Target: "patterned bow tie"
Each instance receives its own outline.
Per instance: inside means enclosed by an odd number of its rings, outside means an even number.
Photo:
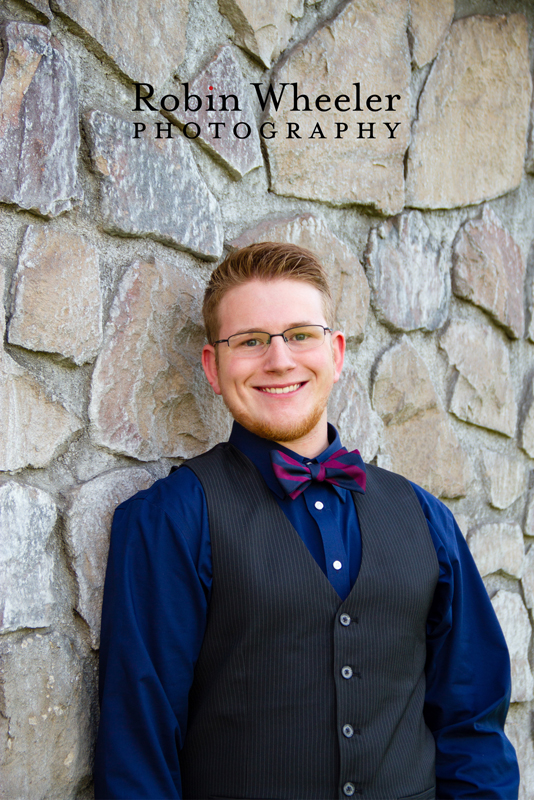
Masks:
[[[345,448],[341,448],[321,464],[314,463],[304,464],[292,458],[283,452],[278,450],[271,451],[271,459],[274,472],[282,488],[290,498],[295,499],[314,480],[321,482],[326,481],[340,487],[353,491],[364,492],[366,484],[366,476],[364,463],[358,450],[348,452]]]

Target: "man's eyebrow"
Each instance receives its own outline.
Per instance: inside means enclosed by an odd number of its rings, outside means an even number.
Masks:
[[[241,335],[247,333],[259,333],[259,332],[271,334],[273,332],[266,331],[259,327],[254,328],[248,328],[237,331],[230,335]],[[313,323],[309,321],[296,321],[298,322],[293,322],[288,325],[283,330],[288,330],[292,328],[297,327],[313,325],[321,325],[318,323]]]

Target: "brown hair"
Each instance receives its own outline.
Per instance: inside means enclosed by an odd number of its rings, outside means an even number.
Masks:
[[[328,325],[333,325],[333,302],[330,289],[324,269],[315,255],[310,251],[292,244],[271,242],[262,242],[233,250],[212,273],[204,295],[203,314],[208,341],[212,343],[217,340],[219,328],[218,309],[223,296],[231,289],[253,279],[268,281],[275,279],[284,278],[306,282],[317,288],[323,296],[324,312]]]

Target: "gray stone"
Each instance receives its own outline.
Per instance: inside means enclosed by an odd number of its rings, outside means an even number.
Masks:
[[[66,494],[67,506],[65,518],[65,539],[70,563],[76,577],[77,589],[76,610],[89,625],[92,645],[97,650],[99,646],[102,598],[109,543],[111,522],[116,506],[137,492],[150,486],[155,479],[147,470],[140,468],[124,468],[105,473],[70,491]]]
[[[1,35],[4,48],[3,76],[0,85],[0,162],[3,166],[0,175],[0,202],[13,203],[23,208],[39,212],[42,216],[54,216],[72,208],[81,198],[81,192],[77,184],[77,167],[79,140],[77,86],[71,66],[62,46],[45,26],[13,21],[5,26]]]
[[[72,641],[58,632],[52,632],[46,635],[36,634],[20,639],[4,636],[0,642],[0,721],[5,722],[6,734],[5,746],[0,749],[0,769],[2,776],[0,796],[3,800],[42,798],[57,800],[76,797],[80,786],[90,781],[92,740],[94,736],[94,689],[84,680],[83,667]]]
[[[465,495],[472,476],[471,463],[460,445],[434,388],[427,366],[404,336],[401,341],[389,349],[381,358],[377,366],[372,395],[373,406],[384,422],[378,465],[400,473],[437,496],[454,497]]]
[[[410,138],[410,56],[407,37],[408,2],[403,0],[391,3],[386,0],[363,0],[344,5],[336,17],[326,23],[308,39],[291,50],[272,79],[277,96],[281,90],[280,83],[287,83],[277,112],[271,103],[268,122],[272,122],[278,132],[275,137],[266,140],[272,189],[276,194],[342,205],[355,204],[369,206],[387,215],[399,213],[404,206],[404,157]],[[293,82],[312,99],[309,112],[293,111]],[[360,82],[361,110],[354,113],[356,101],[354,83]],[[298,123],[300,139],[289,137],[288,123]],[[321,100],[320,107],[326,111],[322,115],[315,109],[314,98],[327,94],[330,100]],[[345,95],[347,99],[335,106],[337,95]],[[373,138],[369,138],[370,129],[365,126],[373,122]],[[262,93],[267,94],[267,84],[263,82]],[[348,124],[348,129],[335,127]],[[267,125],[266,134],[273,130]],[[299,108],[305,108],[300,99]]]
[[[483,453],[484,475],[489,492],[490,505],[501,510],[507,508],[513,503],[526,491],[528,478],[528,469],[517,459],[510,459],[500,453],[487,450]]]
[[[234,178],[239,179],[248,172],[263,165],[259,133],[250,101],[250,85],[244,79],[239,65],[230,46],[225,46],[189,85],[189,93],[204,97],[213,95],[213,105],[216,110],[208,110],[208,103],[204,100],[201,108],[195,113],[188,112],[180,107],[168,116],[182,125],[192,121],[200,127],[200,133],[196,140],[201,143],[224,164]],[[224,107],[219,95],[233,95],[238,99],[239,110],[234,110],[236,101],[231,97],[226,101],[227,109],[222,113],[220,109]]]
[[[520,775],[520,782],[518,800],[532,800],[532,788],[534,784],[534,748],[532,738],[531,725],[532,703],[514,703],[510,706],[505,726],[505,733],[514,747],[518,760]]]
[[[53,575],[53,559],[49,549],[49,542],[56,520],[57,513],[54,501],[48,494],[36,488],[10,481],[0,486],[0,634],[23,628],[37,628],[49,626],[52,621],[54,598],[52,587]]]
[[[500,589],[494,596],[491,601],[504,634],[509,651],[511,663],[512,685],[511,702],[525,702],[534,698],[534,681],[528,659],[528,652],[531,636],[531,628],[528,613],[519,594]]]
[[[405,331],[418,329],[433,330],[442,326],[447,319],[450,296],[450,279],[448,267],[440,246],[434,239],[419,212],[409,212],[384,222],[377,228],[371,229],[366,255],[367,275],[371,285],[374,303],[379,319],[395,329]]]
[[[451,208],[478,203],[505,193],[517,187],[522,180],[531,93],[531,80],[529,68],[527,23],[523,15],[511,14],[506,16],[468,16],[453,23],[425,84],[418,106],[418,117],[414,124],[409,153],[406,186],[406,205],[418,208]]]
[[[521,578],[523,570],[524,552],[523,535],[519,525],[511,523],[489,523],[478,527],[470,531],[467,536],[467,542],[481,576],[485,576],[495,572],[501,571],[515,578]]]
[[[524,534],[531,537],[534,537],[534,494],[531,494],[528,501],[526,510],[524,530]]]
[[[485,206],[481,220],[470,220],[461,228],[454,244],[452,280],[454,293],[482,308],[514,338],[522,338],[524,331],[524,284],[526,267],[520,248],[489,206]]]
[[[115,0],[111,3],[104,0],[53,0],[55,9],[71,19],[95,40],[122,71],[135,81],[152,83],[157,86],[163,83],[182,61],[185,55],[189,0],[160,0],[156,3],[146,2],[142,0]]]
[[[529,389],[527,402],[521,427],[520,440],[521,446],[530,457],[530,458],[534,458],[534,379],[532,379]]]
[[[365,461],[371,461],[377,454],[382,424],[377,414],[372,410],[367,390],[362,384],[358,375],[358,370],[351,368],[345,368],[340,379],[335,385],[329,399],[328,408],[328,418],[338,429],[343,445],[349,450],[358,449]]]
[[[454,0],[434,0],[431,4],[426,0],[410,0],[410,21],[409,28],[412,40],[412,54],[414,63],[420,68],[434,59],[448,31],[454,16]]]
[[[521,580],[524,593],[526,607],[531,609],[534,608],[534,547],[531,546],[525,557],[523,572]],[[531,531],[530,536],[534,533],[531,528],[528,529]],[[532,504],[530,517],[532,521]]]
[[[353,345],[363,340],[366,321],[369,305],[369,288],[365,274],[359,260],[341,240],[333,234],[323,221],[308,214],[271,221],[267,221],[248,231],[232,242],[234,247],[242,247],[255,242],[287,242],[311,250],[318,258],[326,271],[333,295],[336,319],[334,324],[344,332],[348,342]]]
[[[472,424],[498,431],[510,437],[514,437],[517,418],[517,409],[514,395],[509,357],[507,349],[496,333],[488,326],[461,321],[453,321],[440,339],[440,346],[446,351],[450,364],[456,368],[458,376],[448,409],[459,418]]]
[[[265,67],[269,68],[288,44],[298,21],[302,17],[304,8],[303,0],[265,0],[260,3],[255,0],[219,0],[219,10],[228,18],[235,30],[235,43],[260,60]]]
[[[102,215],[105,229],[112,233],[125,233],[140,236],[147,235],[210,260],[218,258],[222,253],[223,236],[222,219],[218,203],[207,187],[199,172],[188,145],[178,131],[173,139],[133,138],[133,122],[99,111],[90,111],[84,119],[89,139],[94,170],[100,178]]]
[[[24,2],[31,6],[43,15],[49,20],[53,19],[53,15],[49,5],[48,0],[24,0]]]
[[[102,302],[99,277],[98,250],[83,237],[76,234],[30,225],[25,233],[15,278],[15,292],[14,311],[9,324],[8,341],[28,349],[61,354],[78,364],[93,361],[102,342]]]

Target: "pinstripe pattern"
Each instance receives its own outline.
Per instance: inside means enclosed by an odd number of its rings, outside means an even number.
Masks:
[[[292,800],[343,798],[343,785],[350,780],[356,787],[355,798],[407,798],[433,785],[434,743],[421,717],[424,697],[425,625],[438,574],[437,560],[422,511],[409,484],[400,477],[369,466],[367,494],[353,494],[362,532],[362,565],[356,585],[343,604],[249,460],[227,443],[187,463],[202,482],[207,498],[213,561],[213,587],[206,633],[190,695],[189,728],[181,758],[184,798],[272,798]],[[343,724],[350,723],[358,732],[349,739],[341,733]],[[341,673],[342,666],[351,666],[354,676],[346,680]],[[354,620],[346,627],[338,621],[343,612]]]

